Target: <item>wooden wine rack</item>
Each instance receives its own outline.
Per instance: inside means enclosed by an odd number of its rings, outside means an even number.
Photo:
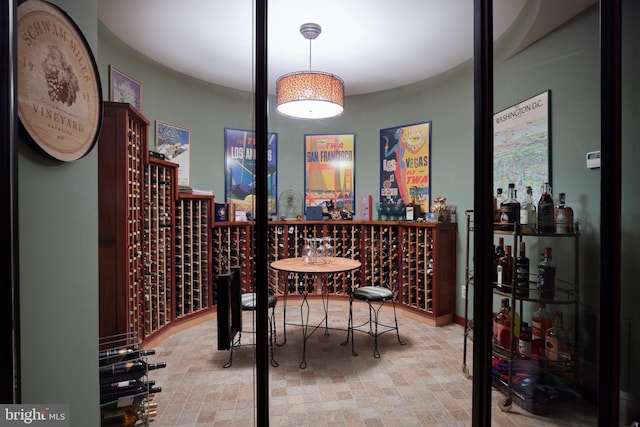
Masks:
[[[361,222],[355,221],[274,221],[269,223],[268,238],[268,261],[301,256],[307,238],[329,237],[335,255],[360,260],[362,264],[360,271],[330,274],[326,276],[327,292],[333,295],[346,297],[353,288],[369,285],[384,286],[393,290],[400,305],[434,320],[436,326],[452,322],[455,304],[456,250],[456,223],[431,224],[412,222],[378,221]],[[243,289],[249,291],[254,283],[253,264],[252,223],[223,222],[214,224],[213,232],[214,274],[222,273],[234,265],[241,265]],[[303,274],[280,272],[270,269],[268,279],[270,289],[277,295],[297,295],[313,280],[313,276]]]
[[[174,260],[173,227],[177,180],[177,164],[150,157],[149,162],[146,166],[144,208],[143,262],[144,266],[144,328],[146,337],[170,323],[172,319],[172,292],[174,280]]]
[[[99,174],[99,332],[101,337],[124,336],[131,340],[142,342],[176,320],[212,308],[211,281],[211,246],[210,239],[213,214],[213,196],[178,194],[178,165],[148,155],[148,120],[130,104],[105,101],[103,125],[99,142],[98,162]]]
[[[213,196],[205,196],[186,194],[180,194],[176,203],[175,231],[175,317],[178,318],[195,313],[211,306],[213,302],[210,290],[211,284],[211,269],[210,232],[213,221]]]
[[[99,154],[98,171],[99,237],[99,306],[101,315],[99,321],[100,336],[123,334],[142,339],[145,333],[144,322],[145,302],[144,298],[145,276],[143,255],[144,223],[144,211],[143,206],[145,165],[148,160],[148,120],[129,104],[105,102],[103,123],[98,145]]]

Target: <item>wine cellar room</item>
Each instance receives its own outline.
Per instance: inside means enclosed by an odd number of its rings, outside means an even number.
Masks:
[[[638,202],[633,186],[638,180],[639,101],[638,4],[634,1],[569,0],[562,8],[550,0],[474,1],[442,9],[438,1],[408,4],[380,17],[364,2],[265,2],[269,18],[264,31],[262,1],[234,7],[223,1],[195,2],[190,12],[172,12],[171,2],[87,0],[7,1],[5,38],[2,90],[17,99],[2,108],[6,145],[3,152],[5,266],[2,405],[25,411],[42,404],[65,415],[70,426],[127,425],[185,426],[190,425],[388,425],[400,419],[410,425],[553,425],[631,425],[640,420],[637,357],[640,352],[639,321],[632,311],[637,300]],[[76,119],[89,112],[100,119],[79,136],[89,139],[85,153],[51,152],[30,127],[21,105],[24,77],[36,75],[21,59],[20,23],[40,7],[70,28],[67,37],[49,36],[54,44],[75,34],[94,61],[96,104],[71,113]],[[320,82],[339,86],[339,114],[303,119],[282,108],[290,83],[314,69]],[[239,38],[240,61],[230,64],[217,57],[218,41],[202,52],[194,41],[169,52],[171,35],[199,25],[217,26],[215,33]],[[391,38],[406,26],[437,25],[440,30],[463,33],[462,48],[416,39],[428,33],[376,47],[372,41]],[[479,71],[477,41],[483,35],[474,4],[493,5],[492,75]],[[241,326],[226,312],[241,305],[221,287],[238,285],[270,308],[243,306]],[[370,299],[352,291],[370,287],[389,292],[377,317],[360,330],[355,320],[368,318]],[[143,374],[117,376],[115,359],[104,350],[129,348]],[[62,111],[90,100],[46,91],[47,103]],[[229,334],[241,332],[241,341],[220,342],[220,319],[230,322]],[[105,389],[124,380],[143,388],[130,393]],[[427,57],[445,56],[459,55],[435,71]],[[490,78],[491,103],[483,103],[479,91]],[[310,377],[317,397],[304,402]],[[478,117],[492,123],[481,139]],[[328,326],[309,327],[323,312]],[[90,91],[87,78],[77,83],[83,96]],[[124,421],[124,408],[136,407],[132,420]],[[42,133],[44,139],[62,130],[56,125]],[[69,131],[53,141],[61,146],[73,133]],[[622,10],[620,26],[607,20]],[[266,157],[254,144],[267,141]],[[186,366],[199,355],[202,366]],[[367,325],[389,332],[377,336]],[[395,383],[402,378],[415,393]],[[308,302],[310,318],[300,314]],[[363,58],[354,66],[354,50]],[[288,265],[295,258],[308,265]]]

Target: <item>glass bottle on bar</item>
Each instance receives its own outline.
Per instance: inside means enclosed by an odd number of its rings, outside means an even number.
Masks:
[[[556,225],[555,232],[558,234],[562,234],[573,233],[573,211],[571,207],[566,206],[565,197],[565,193],[559,193],[558,201],[558,205],[555,207],[554,212],[555,223]]]
[[[510,349],[511,337],[511,311],[508,298],[503,298],[501,302],[501,308],[494,318],[493,323],[493,343],[506,349]]]
[[[519,254],[515,261],[516,265],[516,295],[520,297],[529,298],[529,283],[530,261],[526,256],[525,242],[521,240],[519,250]]]
[[[497,287],[500,292],[511,293],[512,289],[513,275],[513,258],[511,252],[512,248],[510,245],[506,245],[504,249],[504,254],[499,260]]]
[[[494,218],[493,222],[495,223],[499,223],[500,221],[500,208],[505,199],[502,188],[497,188],[493,203],[494,213]]]
[[[561,311],[556,311],[555,315],[554,326],[550,328],[546,331],[545,342],[545,354],[548,359],[552,361],[567,361],[571,359],[569,348],[569,336],[568,332],[563,325],[563,316]]]
[[[545,356],[545,342],[546,332],[553,324],[553,320],[550,313],[546,309],[546,305],[543,303],[539,303],[539,308],[532,316],[531,322],[532,328],[532,353],[536,354],[540,356]]]
[[[493,259],[492,278],[494,288],[498,288],[498,274],[501,274],[502,268],[499,263],[500,259],[504,256],[504,238],[499,236],[498,240],[498,244],[495,248]]]
[[[525,196],[523,202],[521,206],[520,215],[520,223],[521,229],[523,233],[535,233],[536,229],[537,215],[536,208],[533,202],[533,195],[531,186],[526,186]]]
[[[514,225],[519,221],[520,215],[520,204],[516,198],[515,187],[515,183],[509,183],[507,197],[504,202],[500,205],[500,229],[505,230],[514,230]]]
[[[552,196],[552,189],[549,182],[544,182],[542,188],[542,193],[538,203],[537,224],[539,234],[540,233],[555,233],[554,204]]]
[[[538,266],[538,289],[540,293],[540,297],[545,300],[553,300],[555,295],[556,285],[556,268],[552,261],[551,253],[552,249],[549,247],[545,247],[543,257]]]

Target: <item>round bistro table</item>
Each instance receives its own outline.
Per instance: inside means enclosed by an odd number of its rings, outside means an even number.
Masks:
[[[301,324],[303,335],[303,343],[302,360],[299,366],[302,370],[306,368],[306,343],[309,337],[324,323],[325,329],[325,335],[328,335],[328,301],[329,295],[326,288],[326,276],[329,274],[350,271],[360,268],[361,262],[353,259],[338,257],[328,257],[324,258],[323,262],[311,263],[306,261],[305,257],[296,257],[294,258],[287,258],[275,261],[270,264],[271,268],[277,270],[291,273],[308,274],[314,275],[316,283],[320,277],[321,279],[320,293],[322,297],[324,312],[324,317],[320,322],[309,330],[309,307],[307,296],[309,294],[307,286],[305,286],[302,294],[303,298],[301,304]],[[286,304],[288,292],[288,286],[285,286],[284,315],[283,323],[285,328],[284,335],[286,344]],[[304,308],[306,308],[306,318],[304,314]]]

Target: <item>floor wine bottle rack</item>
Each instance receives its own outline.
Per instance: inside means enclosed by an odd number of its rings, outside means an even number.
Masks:
[[[177,176],[177,164],[154,158],[150,158],[146,167],[145,182],[143,252],[144,274],[145,278],[143,291],[144,305],[144,324],[145,336],[152,334],[171,322],[173,301],[172,294],[174,275],[174,258],[173,229],[172,224],[174,220]]]
[[[431,224],[414,222],[372,221],[273,221],[268,224],[268,261],[300,256],[308,238],[329,237],[334,255],[360,260],[362,264],[361,270],[354,272],[328,274],[326,278],[326,290],[329,294],[346,297],[351,289],[367,285],[385,286],[396,292],[396,301],[406,308],[424,315],[438,325],[452,322],[455,305],[456,243],[456,223]],[[213,233],[214,275],[224,272],[232,265],[241,265],[243,290],[249,291],[253,284],[253,263],[252,224],[245,222],[225,222],[214,224]],[[297,295],[314,279],[309,275],[274,271],[270,268],[268,279],[270,289],[277,295]]]
[[[179,318],[194,313],[212,306],[211,283],[211,255],[210,246],[211,226],[213,222],[213,196],[205,196],[180,194],[176,203],[175,236],[175,317]]]

